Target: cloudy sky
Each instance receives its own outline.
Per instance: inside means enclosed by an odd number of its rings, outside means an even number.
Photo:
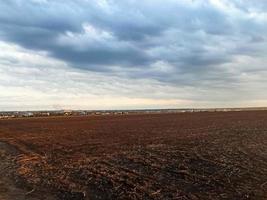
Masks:
[[[69,0],[6,0],[0,2],[0,110],[75,109],[122,109],[208,107],[267,106],[267,0],[153,0]]]

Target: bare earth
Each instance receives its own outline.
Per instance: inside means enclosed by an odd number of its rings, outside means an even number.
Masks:
[[[0,168],[1,172],[0,181],[0,199],[7,200],[65,199],[69,200],[98,199],[203,199],[267,199],[267,111],[250,111],[248,112],[215,112],[168,114],[147,114],[116,116],[99,116],[17,119],[0,121]]]
[[[38,192],[33,195],[34,191],[33,190],[29,191],[28,191],[20,185],[15,183],[15,181],[12,177],[13,173],[16,173],[15,170],[16,169],[15,164],[13,157],[18,156],[18,151],[14,148],[12,146],[5,144],[7,143],[0,142],[0,160],[1,158],[0,167],[0,200],[55,200],[55,198],[50,195],[43,193]]]

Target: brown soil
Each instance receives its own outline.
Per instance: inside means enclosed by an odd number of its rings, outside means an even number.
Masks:
[[[56,198],[46,193],[39,191],[32,190],[28,191],[27,192],[27,187],[23,187],[18,181],[19,180],[14,179],[14,174],[16,174],[16,163],[14,159],[15,157],[19,155],[17,150],[14,147],[3,142],[0,142],[0,161],[1,159],[0,166],[0,200],[55,200]]]
[[[169,114],[142,114],[138,115],[50,118],[17,119],[0,121],[0,137],[1,161],[7,165],[0,170],[8,176],[1,176],[0,183],[0,198],[9,200],[14,199],[26,199],[35,198],[44,199],[48,193],[60,199],[179,199],[267,199],[267,111],[251,111],[249,112],[217,112]],[[9,177],[7,183],[4,177]],[[26,193],[26,197],[19,196]]]

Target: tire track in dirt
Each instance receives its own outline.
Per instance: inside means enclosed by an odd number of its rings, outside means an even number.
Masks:
[[[18,179],[16,183],[15,176],[14,176],[16,168],[16,164],[14,158],[15,156],[19,155],[20,152],[14,147],[6,142],[0,141],[0,161],[1,159],[0,166],[0,199],[3,200],[55,200],[55,198],[51,196],[39,191],[35,191],[34,189],[28,191],[27,189],[20,187],[19,186]]]

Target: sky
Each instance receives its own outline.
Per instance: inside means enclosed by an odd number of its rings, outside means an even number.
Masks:
[[[84,109],[135,109],[158,108],[194,108],[267,106],[267,0],[153,0],[42,0],[6,0],[0,2],[0,111],[11,110]]]

